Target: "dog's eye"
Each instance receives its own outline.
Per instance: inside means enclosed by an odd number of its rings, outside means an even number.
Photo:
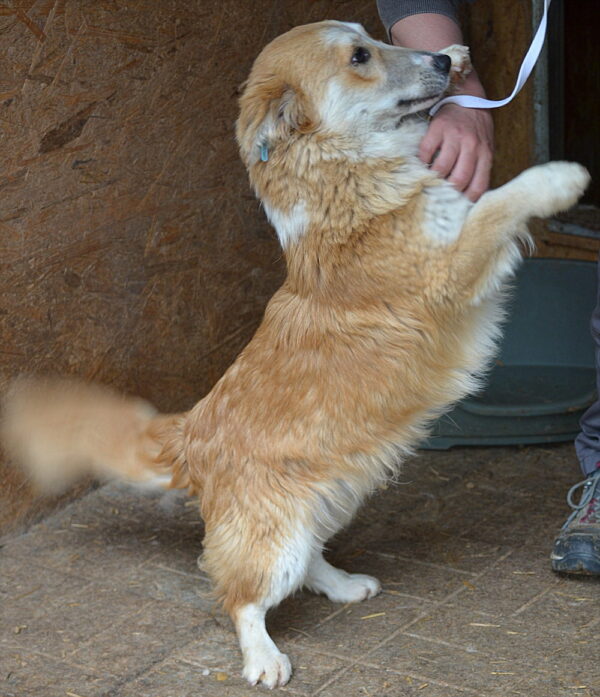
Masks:
[[[370,52],[366,48],[362,47],[357,47],[354,51],[352,55],[351,62],[354,65],[367,63],[371,56]]]

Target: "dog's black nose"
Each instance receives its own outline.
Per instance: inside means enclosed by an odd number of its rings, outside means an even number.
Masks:
[[[435,54],[433,57],[433,63],[434,67],[442,72],[447,73],[449,72],[451,65],[451,59],[448,55],[444,54]]]

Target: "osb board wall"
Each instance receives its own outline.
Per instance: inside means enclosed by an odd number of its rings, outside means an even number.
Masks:
[[[56,372],[102,381],[147,398],[163,410],[185,409],[206,392],[251,336],[268,299],[283,277],[282,258],[272,233],[247,184],[233,138],[239,88],[261,46],[295,24],[331,18],[360,22],[376,37],[384,38],[373,0],[253,0],[169,0],[23,0],[0,3],[0,333],[0,379],[2,383],[22,372]],[[480,0],[469,8],[465,22],[478,67],[492,97],[509,92],[520,56],[529,38],[528,0]],[[531,96],[525,92],[513,106],[495,114],[497,130],[496,182],[504,181],[529,163]],[[18,475],[1,463],[0,526],[34,516],[53,502],[33,501],[32,493]]]
[[[293,25],[329,17],[357,21],[382,36],[374,2],[196,0],[32,0],[0,4],[0,375],[2,382],[21,372],[53,372],[95,379],[147,398],[164,411],[188,408],[209,389],[253,333],[268,299],[283,277],[282,258],[271,230],[249,188],[233,138],[239,88],[261,46]],[[0,471],[0,524],[34,514],[46,503],[31,501],[32,493],[17,474],[7,467]]]

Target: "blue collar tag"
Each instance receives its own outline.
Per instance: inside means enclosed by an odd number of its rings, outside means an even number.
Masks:
[[[261,161],[266,162],[267,162],[269,158],[268,147],[266,143],[262,143],[260,147],[260,157]]]

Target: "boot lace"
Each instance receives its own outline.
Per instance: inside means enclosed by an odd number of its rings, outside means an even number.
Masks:
[[[600,493],[596,490],[600,488],[600,468],[594,474],[571,487],[567,495],[567,501],[569,505],[573,510],[566,523],[565,527],[570,524],[572,520],[581,515],[585,508],[587,509],[581,517],[580,522],[585,523],[600,522]],[[575,503],[574,498],[577,491],[583,487],[579,503]]]

